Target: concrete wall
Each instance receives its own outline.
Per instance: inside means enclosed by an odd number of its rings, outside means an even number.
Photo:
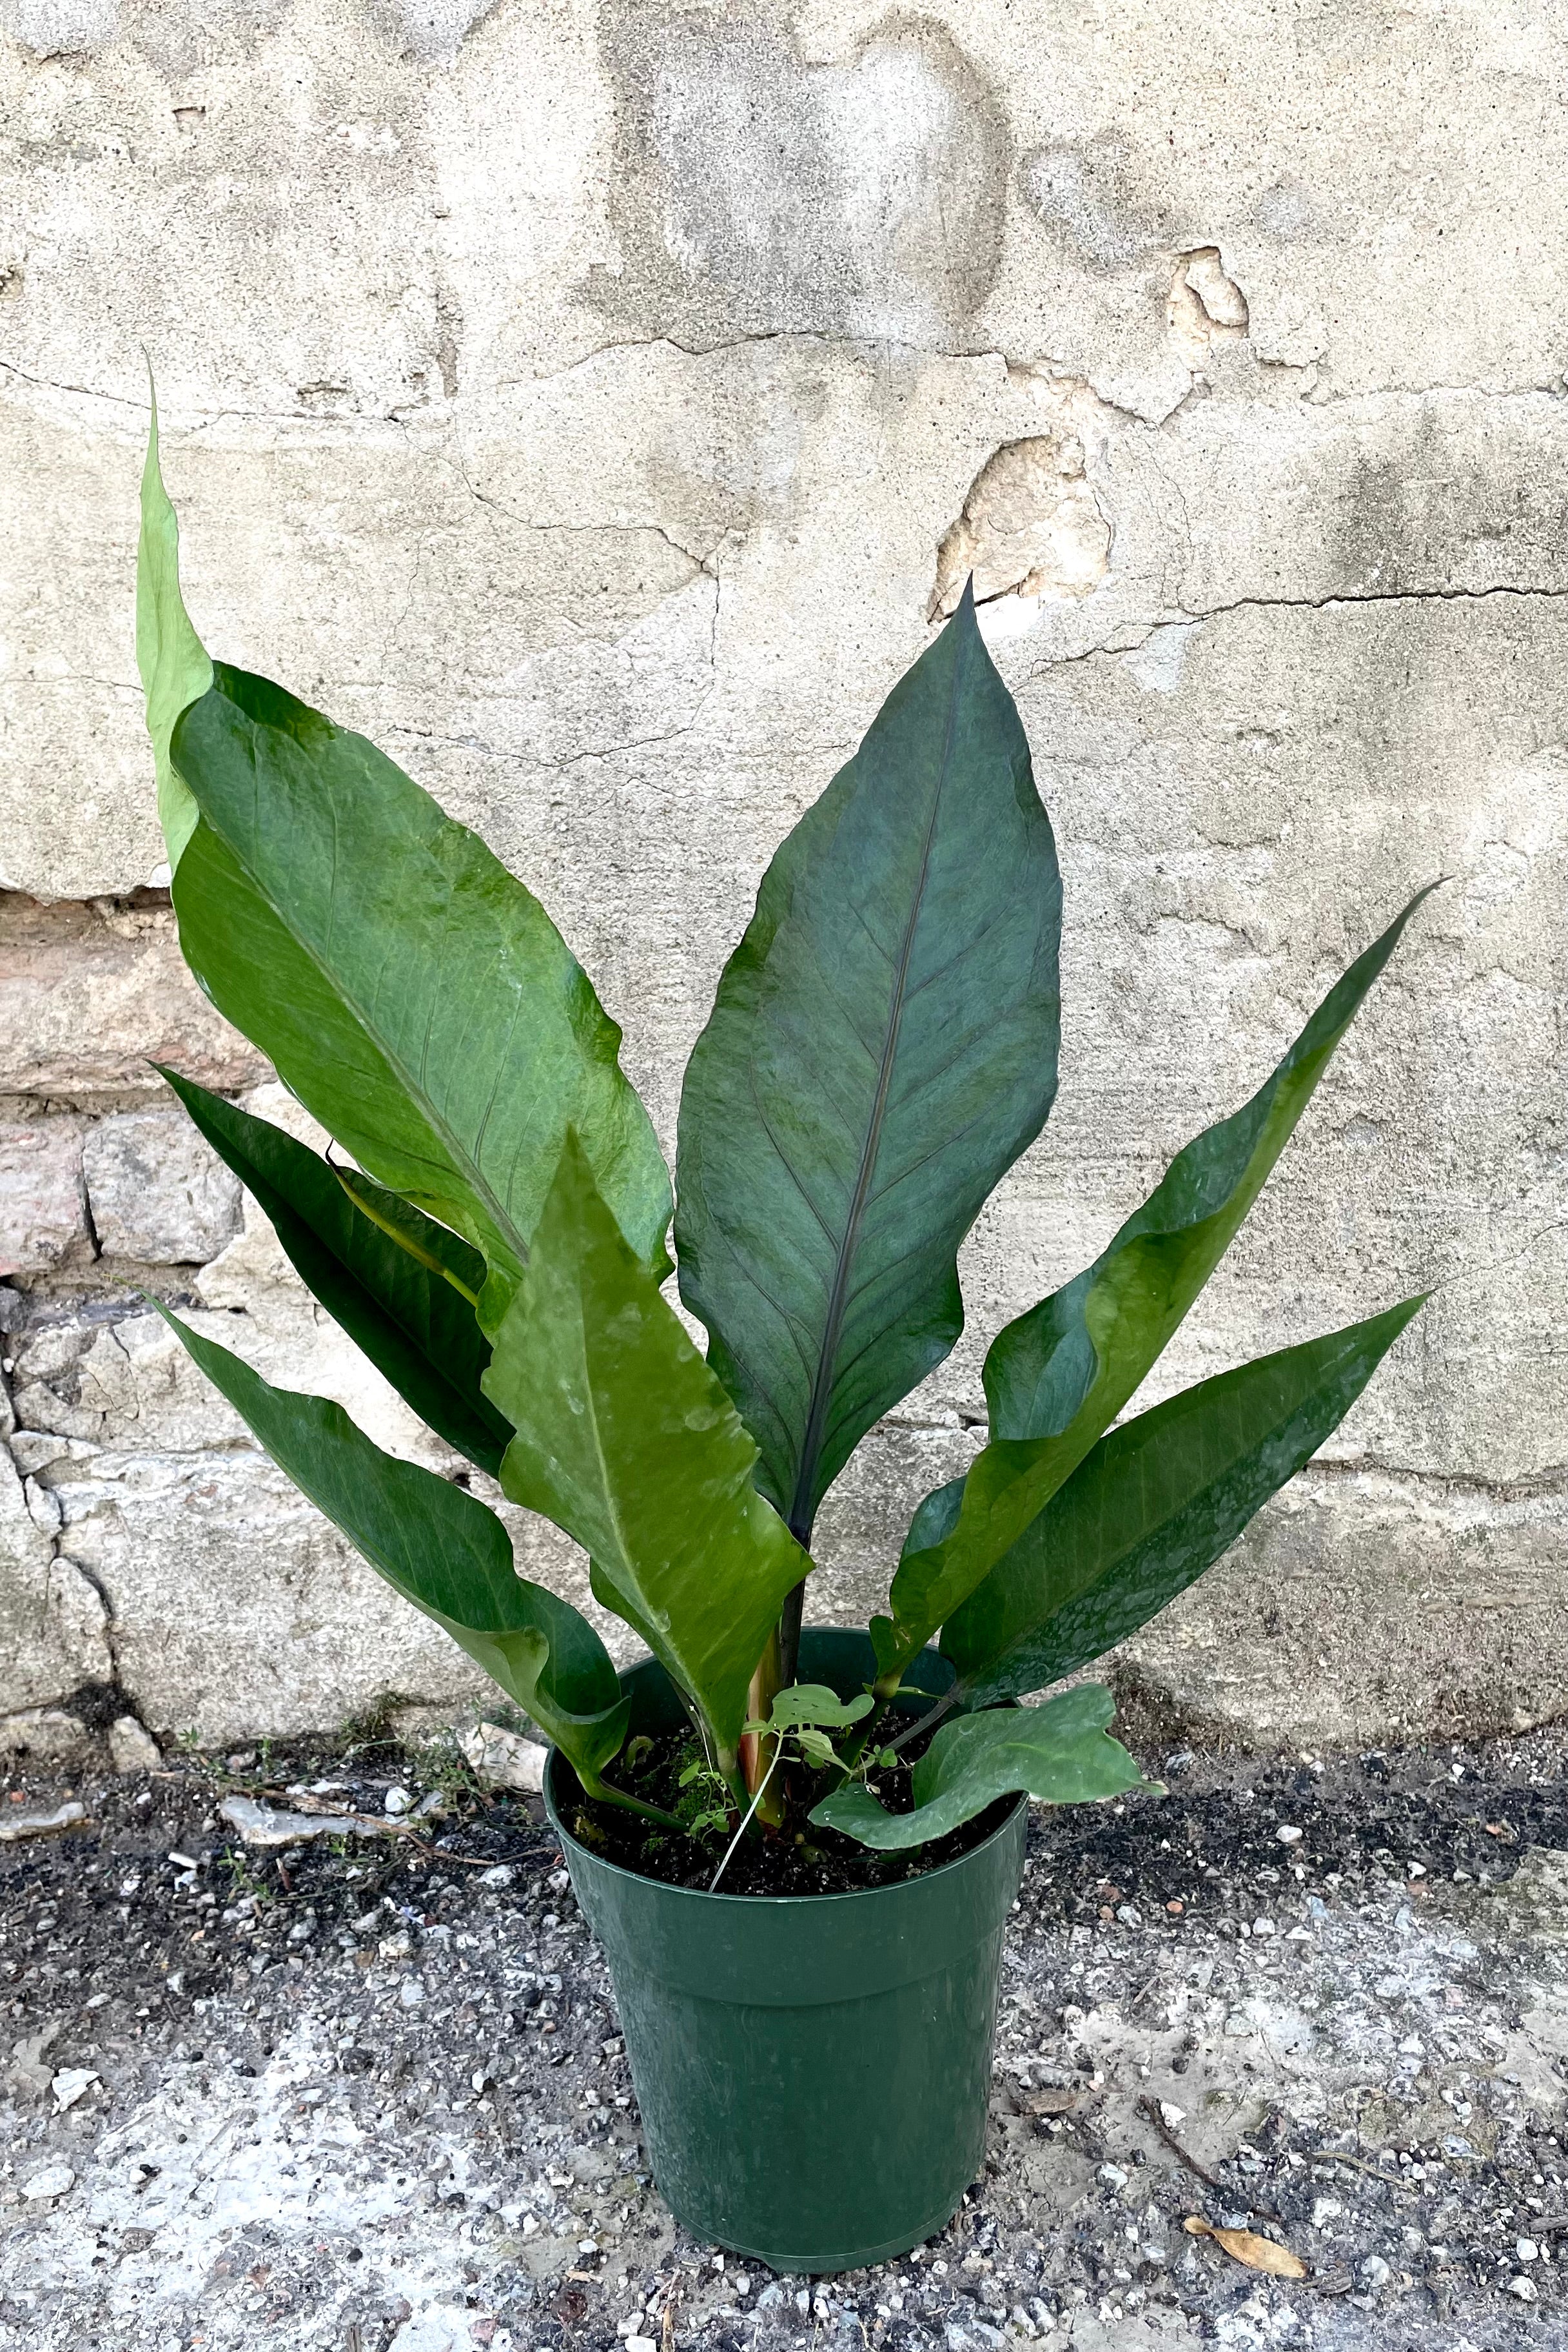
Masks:
[[[192,608],[207,643],[368,730],[541,891],[626,1028],[626,1061],[671,1141],[681,1066],[772,847],[841,760],[970,567],[1028,728],[1067,872],[1063,1088],[1054,1121],[980,1223],[964,1260],[972,1329],[947,1366],[871,1439],[824,1515],[821,1614],[879,1599],[911,1500],[973,1448],[983,1346],[1001,1321],[1084,1263],[1184,1137],[1251,1091],[1332,974],[1426,878],[1450,875],[1363,1017],[1271,1192],[1160,1370],[1150,1395],[1431,1286],[1434,1299],[1344,1429],[1210,1580],[1134,1645],[1123,1680],[1183,1721],[1267,1744],[1534,1721],[1564,1706],[1565,1194],[1561,1014],[1568,782],[1568,24],[1548,0],[1205,4],[708,0],[4,0],[0,226],[0,1204],[10,1456],[0,1447],[0,1706],[14,1741],[61,1742],[106,1712],[215,1741],[337,1721],[384,1694],[450,1708],[474,1687],[457,1654],[393,1600],[258,1455],[140,1302],[138,1285],[184,1299],[274,1377],[339,1394],[389,1444],[429,1444],[294,1286],[266,1229],[160,1103],[149,1055],[276,1107],[266,1072],[183,977],[167,908],[130,633],[144,341],[156,361]],[[577,1593],[580,1566],[536,1527],[521,1553]]]

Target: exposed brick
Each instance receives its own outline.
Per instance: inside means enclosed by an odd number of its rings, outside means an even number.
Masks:
[[[205,1263],[216,1255],[240,1227],[239,1181],[207,1146],[182,1108],[112,1114],[98,1122],[85,1138],[83,1163],[94,1228],[103,1255],[156,1264]]]
[[[173,909],[160,896],[139,892],[131,901],[43,904],[15,891],[0,893],[0,1093],[32,1095],[91,1108],[102,1101],[163,1093],[153,1064],[165,1062],[215,1091],[240,1091],[269,1075],[268,1063],[205,999],[180,954]]]
[[[36,1274],[89,1260],[92,1253],[87,1221],[82,1155],[84,1121],[64,1116],[0,1125],[0,1274]]]

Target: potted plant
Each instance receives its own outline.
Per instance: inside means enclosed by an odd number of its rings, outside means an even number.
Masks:
[[[405,1597],[447,1630],[553,1743],[547,1797],[581,1903],[608,1953],[655,2177],[694,2231],[787,2270],[844,2269],[900,2252],[942,2225],[980,2168],[1002,1934],[1021,1872],[1027,1798],[1068,1804],[1140,1787],[1103,1686],[1079,1683],[1041,1700],[1189,1586],[1334,1429],[1420,1301],[1247,1363],[1119,1422],[1241,1223],[1418,898],[1348,969],[1249,1102],[1190,1142],[1090,1266],[995,1334],[984,1362],[989,1431],[966,1474],[918,1504],[881,1613],[864,1633],[802,1630],[815,1514],[863,1435],[951,1351],[963,1322],[955,1255],[987,1195],[1045,1122],[1056,1091],[1060,877],[1020,721],[964,602],[887,699],[861,746],[777,851],[685,1075],[673,1192],[650,1122],[616,1061],[620,1034],[537,899],[374,747],[261,678],[209,660],[183,607],[154,422],[143,485],[136,633],[182,947],[203,987],[350,1157],[340,1166],[171,1071],[165,1074],[204,1135],[261,1203],[304,1283],[453,1453],[584,1547],[595,1594],[649,1654],[623,1675],[584,1615],[516,1570],[503,1522],[462,1484],[385,1454],[332,1402],[280,1390],[163,1307],[167,1322],[273,1457]],[[704,1357],[665,1296],[671,1212],[681,1299],[710,1334]]]

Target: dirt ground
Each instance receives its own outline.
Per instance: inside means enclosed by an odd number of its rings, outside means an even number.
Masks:
[[[609,1984],[533,1800],[483,1798],[449,1748],[300,1748],[220,1759],[177,1758],[144,1780],[15,1780],[0,1788],[0,1827],[70,1800],[89,1816],[68,1832],[0,1844],[0,2347],[6,2352],[468,2352],[468,2348],[768,2352],[786,2345],[913,2352],[1035,2341],[1057,2352],[1160,2352],[1170,2346],[1494,2352],[1568,2343],[1568,1742],[1547,1732],[1501,1745],[1244,1765],[1187,1754],[1158,1760],[1168,1795],[1037,1817],[1005,1961],[987,2168],[948,2231],[903,2262],[837,2279],[777,2278],[689,2240],[649,2182]],[[407,1827],[264,1852],[246,1849],[217,1810],[235,1792],[384,1818],[389,1789],[432,1804]],[[1271,2278],[1186,2223],[1268,2236],[1300,2256],[1305,2278]],[[854,2164],[854,2116],[831,2160]]]

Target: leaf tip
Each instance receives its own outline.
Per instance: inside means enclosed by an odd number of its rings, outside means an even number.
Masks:
[[[149,430],[142,479],[142,492],[143,506],[161,498],[167,503],[161,468],[160,449],[160,423],[155,378],[150,351],[144,342],[142,349],[147,376],[149,408]]]

